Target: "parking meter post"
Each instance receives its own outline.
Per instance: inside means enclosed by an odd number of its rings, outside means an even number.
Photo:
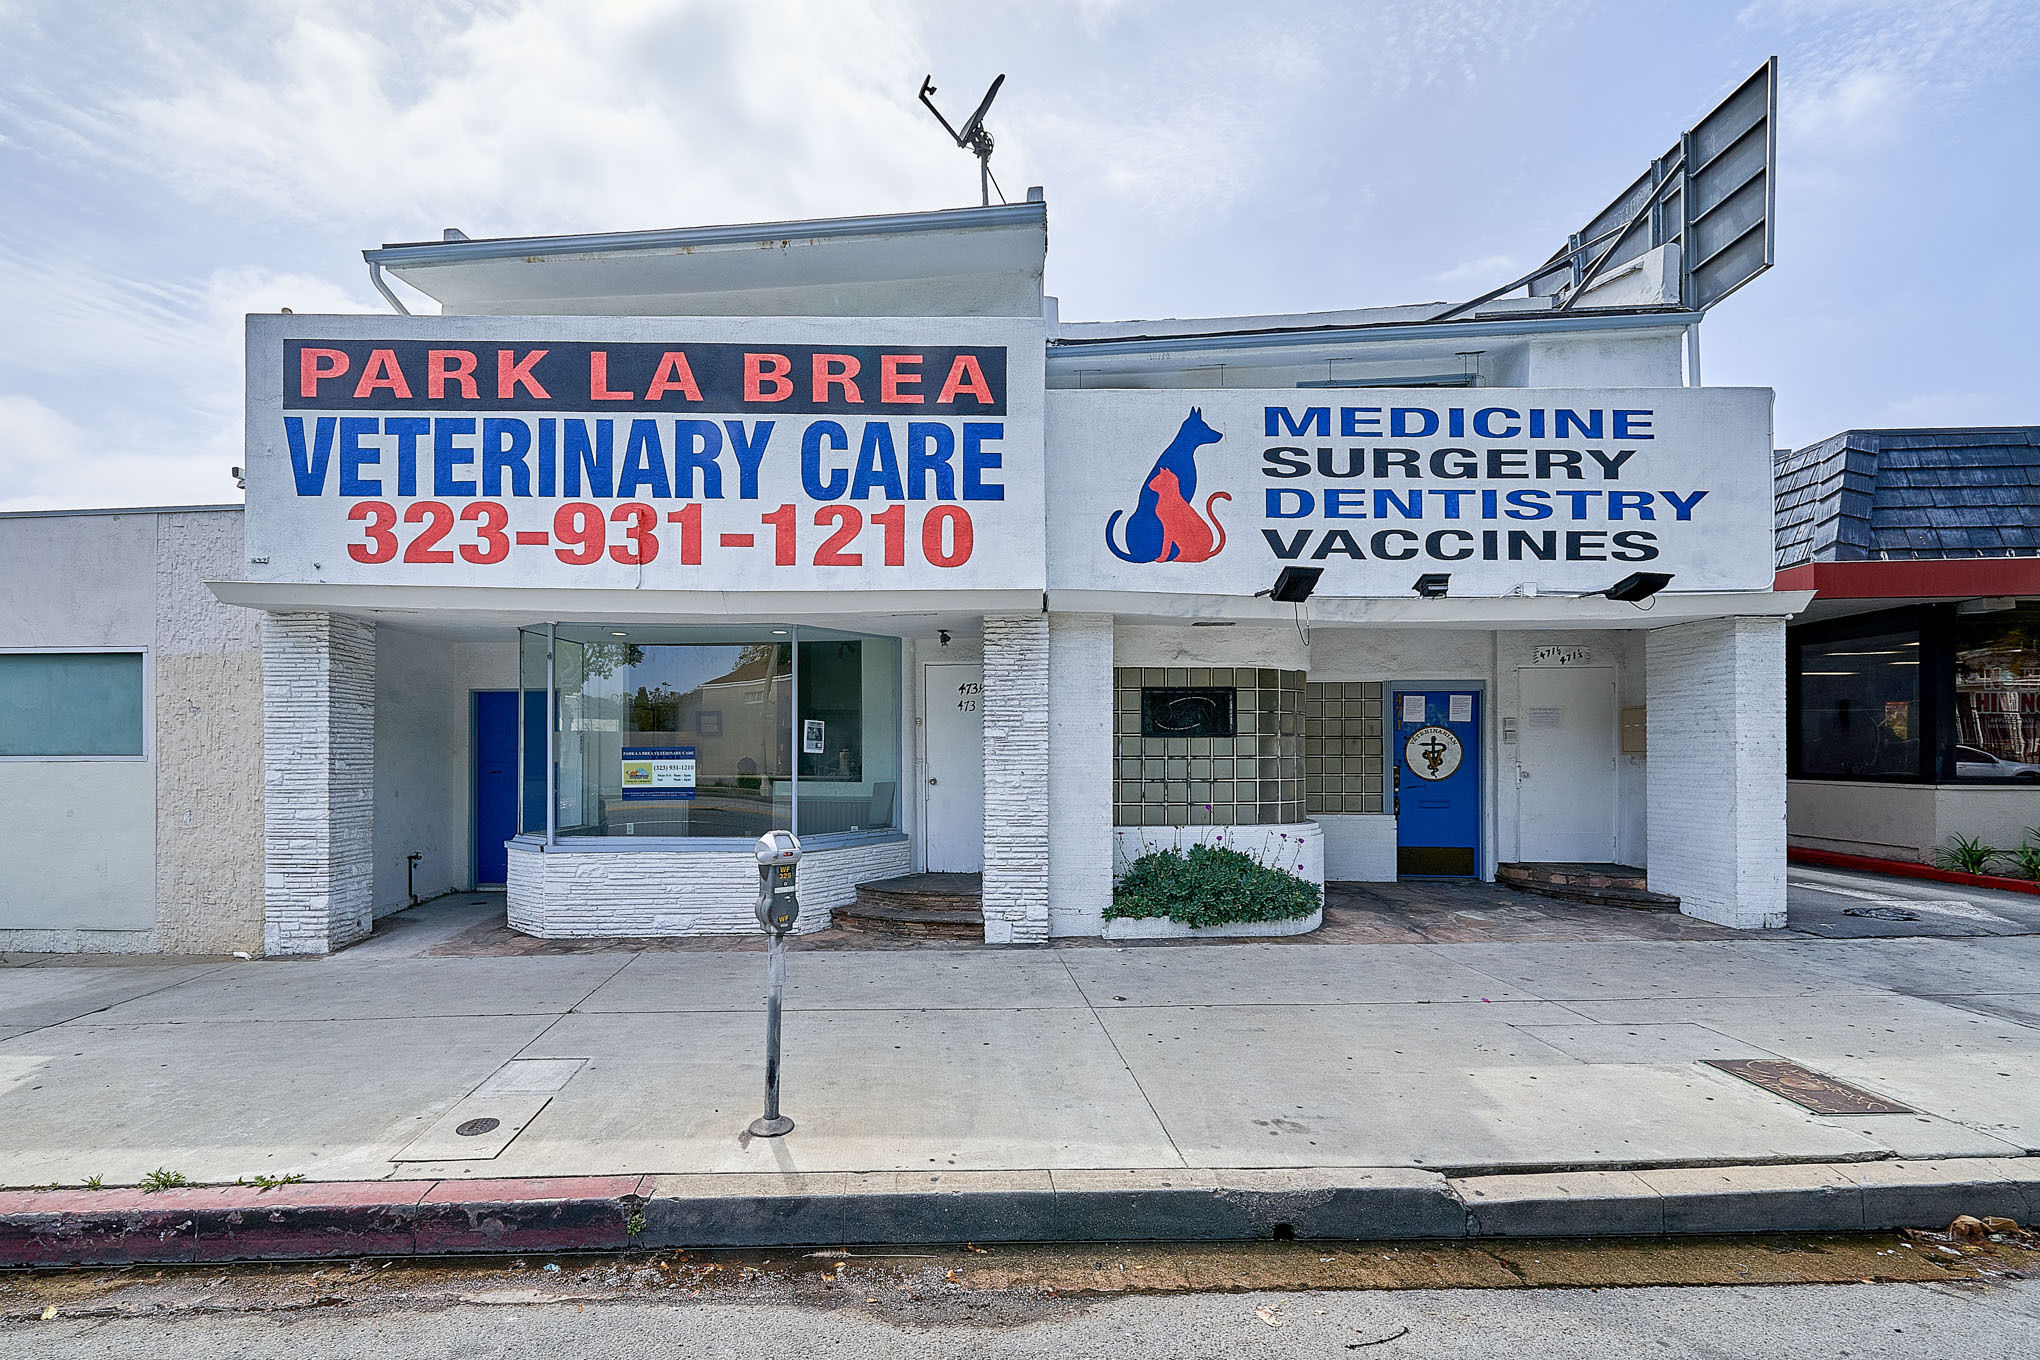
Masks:
[[[785,970],[785,936],[793,927],[799,914],[796,867],[802,854],[798,839],[789,832],[773,831],[759,838],[755,857],[759,868],[758,919],[767,936],[766,1092],[764,1114],[749,1126],[751,1136],[779,1137],[793,1130],[794,1122],[779,1111],[779,1087],[782,999]]]
[[[783,937],[773,932],[767,938],[767,977],[766,1074],[764,1115],[753,1127],[753,1132],[762,1136],[775,1136],[791,1129],[792,1121],[782,1116],[779,1107],[779,1078],[781,1047],[781,1014],[785,964]]]

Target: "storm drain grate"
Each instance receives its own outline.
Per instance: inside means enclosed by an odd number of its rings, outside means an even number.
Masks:
[[[1789,1061],[1737,1059],[1733,1060],[1706,1060],[1701,1062],[1793,1102],[1819,1115],[1912,1114],[1912,1109]]]

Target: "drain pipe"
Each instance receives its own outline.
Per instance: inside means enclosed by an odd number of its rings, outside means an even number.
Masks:
[[[394,293],[384,279],[382,266],[376,261],[370,259],[367,263],[372,284],[376,289],[398,314],[407,316],[411,315],[410,311]]]
[[[409,898],[409,905],[413,907],[420,905],[420,900],[415,891],[415,871],[417,863],[422,857],[421,852],[412,852],[407,857],[407,894]]]

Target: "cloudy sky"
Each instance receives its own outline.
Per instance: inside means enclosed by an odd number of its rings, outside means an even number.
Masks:
[[[470,4],[0,0],[0,509],[230,501],[240,441],[240,316],[249,311],[381,310],[358,252],[459,227],[473,236],[627,229],[957,206],[976,201],[975,163],[943,140],[913,97],[932,70],[946,107],[963,108],[1002,70],[994,166],[1010,196],[1044,184],[1050,208],[1049,284],[1070,320],[1308,310],[1466,297],[1504,281],[1548,253],[1771,53],[1782,58],[1778,267],[1717,309],[1702,331],[1708,382],[1776,387],[1780,443],[1803,444],[1848,426],[2039,423],[2040,299],[2040,6],[2025,0],[1794,0],[1747,4],[1505,0],[1267,4],[1053,0],[968,4],[881,0],[507,0]]]

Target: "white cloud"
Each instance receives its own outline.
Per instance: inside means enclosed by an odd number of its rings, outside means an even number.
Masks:
[[[123,438],[83,427],[33,397],[0,392],[0,463],[7,471],[0,511],[128,505],[216,503],[240,498],[226,471],[230,464],[202,449],[163,447],[145,439]]]
[[[1782,144],[1813,156],[1870,151],[1913,130],[1920,121],[1945,117],[1957,105],[2006,79],[2030,79],[2036,53],[2040,53],[2040,12],[2027,0],[1937,0],[1929,5],[1902,0],[1769,0],[1742,10],[1738,25],[1781,42],[1781,117],[1791,136]]]
[[[37,318],[36,326],[0,329],[0,367],[45,386],[39,396],[0,395],[0,461],[10,474],[0,509],[168,503],[210,503],[238,497],[225,469],[241,461],[245,315],[289,307],[300,313],[378,311],[365,285],[356,291],[318,277],[245,267],[218,270],[194,285],[168,285],[129,278],[58,257],[39,267],[21,256],[0,254],[0,312]]]
[[[428,232],[450,223],[476,234],[677,224],[741,217],[875,209],[906,192],[926,197],[949,165],[911,102],[924,62],[898,9],[882,0],[717,5],[695,0],[649,0],[633,5],[500,4],[473,11],[443,6],[386,6],[372,17],[309,3],[242,11],[230,43],[171,14],[140,17],[150,60],[44,103],[36,112],[90,143],[98,154],[159,176],[178,192],[205,204],[297,223],[340,216]]]

